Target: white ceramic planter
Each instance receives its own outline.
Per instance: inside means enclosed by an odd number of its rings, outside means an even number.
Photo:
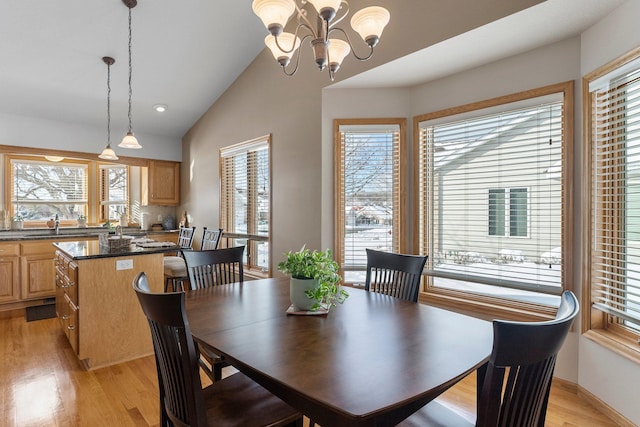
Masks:
[[[318,286],[318,281],[315,279],[302,279],[290,278],[290,299],[296,310],[310,310],[316,300],[310,299],[304,291],[313,289]]]

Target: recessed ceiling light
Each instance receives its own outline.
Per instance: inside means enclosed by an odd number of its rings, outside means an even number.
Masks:
[[[165,104],[154,104],[153,107],[154,111],[161,113],[166,111],[168,108],[169,107]]]

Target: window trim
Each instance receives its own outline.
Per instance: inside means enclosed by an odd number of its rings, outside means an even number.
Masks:
[[[334,126],[334,244],[334,255],[338,262],[343,259],[344,251],[344,231],[345,227],[344,200],[341,196],[343,192],[343,173],[341,158],[341,126],[371,126],[390,125],[399,127],[398,156],[399,161],[397,178],[399,188],[397,221],[394,221],[393,228],[398,240],[398,247],[400,252],[405,253],[409,250],[407,242],[406,208],[407,198],[407,138],[407,120],[403,118],[358,118],[356,119],[334,119]],[[344,272],[340,272],[344,277]]]
[[[582,158],[583,177],[582,206],[582,290],[581,331],[584,336],[624,357],[640,364],[640,348],[638,344],[639,334],[621,325],[617,325],[608,321],[609,314],[591,307],[591,261],[592,257],[591,246],[592,220],[592,183],[593,179],[592,160],[592,138],[593,134],[592,103],[590,84],[599,79],[626,66],[635,60],[640,59],[640,48],[636,48],[583,76],[582,81],[582,92],[583,106],[582,110],[583,136],[584,140]]]
[[[572,157],[574,138],[574,80],[563,82],[442,110],[413,117],[414,161],[413,195],[414,199],[414,221],[413,228],[416,235],[421,232],[419,208],[420,174],[419,156],[420,152],[420,123],[468,112],[490,108],[523,100],[555,94],[561,94],[563,98],[564,114],[562,123],[564,136],[563,149],[566,154],[563,166],[562,185],[564,189],[562,202],[564,207],[561,220],[562,228],[562,246],[564,255],[573,253],[573,230],[571,226],[573,210],[573,187],[572,183],[574,166]],[[460,291],[431,287],[426,280],[420,295],[420,301],[456,310],[460,310],[481,316],[498,317],[526,321],[552,318],[555,314],[556,308],[532,303],[502,299],[498,297],[471,294]],[[561,277],[564,290],[573,290],[573,261],[570,256],[564,256]],[[414,253],[420,253],[420,239],[414,239]]]
[[[98,223],[103,223],[110,219],[104,217],[104,206],[112,203],[109,203],[102,204],[102,192],[101,183],[103,170],[111,168],[122,167],[126,169],[127,179],[127,190],[126,201],[124,202],[127,215],[131,222],[131,167],[128,165],[119,163],[115,164],[110,162],[98,162],[95,166],[96,173],[95,180],[95,185],[96,203],[94,207],[96,211],[95,216]],[[123,204],[121,203],[113,203],[114,204]]]
[[[4,155],[5,160],[4,165],[4,202],[9,218],[14,216],[12,199],[13,183],[13,170],[11,164],[11,160],[33,161],[43,163],[47,162],[43,157],[6,153]],[[87,215],[89,215],[94,207],[95,198],[91,189],[95,181],[93,162],[89,160],[85,160],[66,158],[63,163],[77,164],[80,165],[86,165],[87,169]],[[25,228],[47,228],[47,220],[30,220],[23,223]],[[76,219],[64,219],[60,221],[60,226],[73,226],[77,224]]]

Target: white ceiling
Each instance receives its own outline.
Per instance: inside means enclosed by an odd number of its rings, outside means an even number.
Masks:
[[[112,142],[117,142],[127,128],[128,10],[120,0],[1,0],[0,9],[0,112],[106,127],[106,85],[107,69],[101,58],[106,55],[114,57],[116,62],[111,69]],[[263,42],[266,30],[251,10],[250,0],[141,0],[133,10],[133,130],[179,139],[228,87],[264,47]],[[548,0],[540,5],[338,83],[337,87],[405,86],[423,82],[520,52],[577,34],[619,5],[623,0]],[[152,104],[165,103],[170,107],[162,116],[152,110]]]

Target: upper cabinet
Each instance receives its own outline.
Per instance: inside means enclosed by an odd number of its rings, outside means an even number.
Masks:
[[[178,205],[180,200],[180,163],[168,161],[150,160],[148,168],[143,168],[141,180],[142,188],[142,205]]]

